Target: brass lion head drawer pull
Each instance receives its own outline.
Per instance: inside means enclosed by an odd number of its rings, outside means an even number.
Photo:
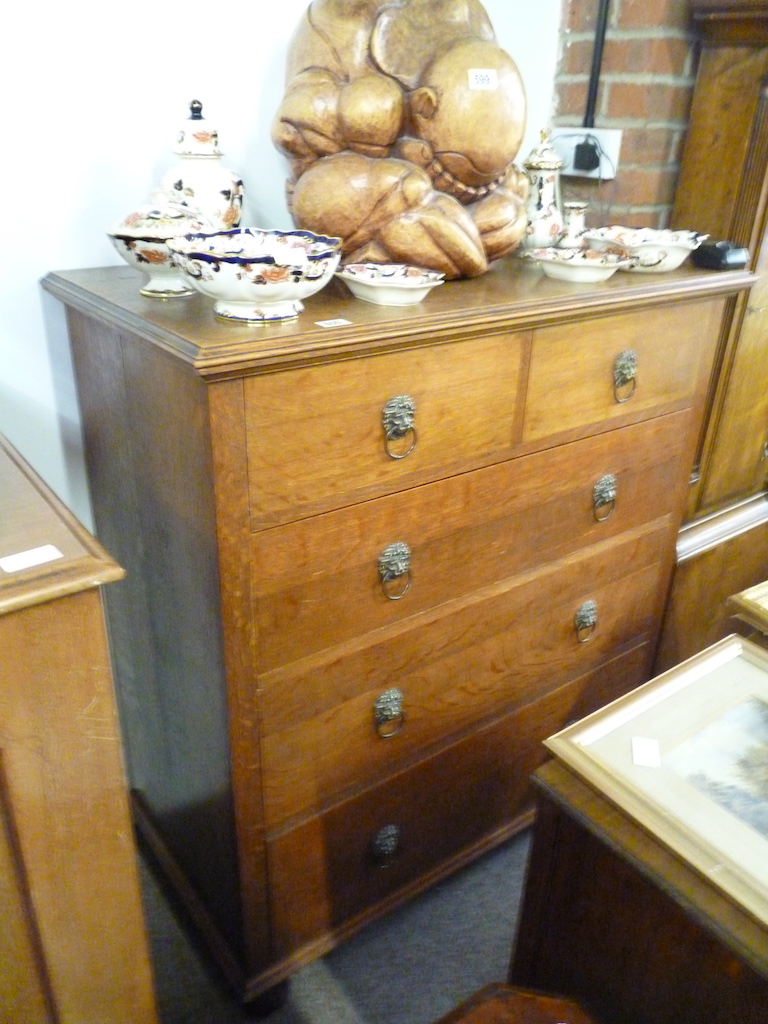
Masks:
[[[592,637],[596,628],[598,615],[597,603],[593,600],[588,600],[581,605],[577,611],[575,617],[575,625],[576,635],[579,643],[587,643]]]
[[[403,692],[397,688],[390,688],[381,693],[375,702],[373,711],[375,724],[378,735],[384,739],[394,737],[402,730],[405,720],[405,716],[403,708],[404,698]]]
[[[372,839],[370,849],[374,860],[380,867],[385,867],[393,861],[400,849],[401,837],[401,831],[399,826],[395,824],[388,824],[379,829]]]
[[[409,546],[403,542],[395,542],[383,550],[379,556],[378,565],[381,584],[384,595],[390,600],[399,600],[404,597],[411,587],[412,580],[410,567],[411,553]]]
[[[595,484],[593,488],[593,511],[594,517],[598,522],[602,522],[609,518],[615,508],[617,493],[617,477],[612,474],[604,474]]]
[[[414,425],[415,413],[415,404],[411,396],[403,394],[393,397],[386,402],[382,412],[382,419],[385,437],[385,449],[388,456],[393,459],[403,459],[413,452],[417,443],[417,433]],[[410,435],[410,443],[406,449],[405,443],[398,445],[402,441]]]
[[[615,400],[619,403],[627,402],[635,394],[637,371],[637,353],[633,350],[629,349],[620,353],[615,359],[613,372],[614,380],[614,390]]]

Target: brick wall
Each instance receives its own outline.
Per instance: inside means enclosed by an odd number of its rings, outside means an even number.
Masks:
[[[602,182],[565,176],[562,180],[563,199],[587,199],[590,204],[586,222],[591,226],[621,223],[631,226],[666,227],[671,209],[696,71],[697,49],[690,26],[687,0],[611,0],[593,126],[624,130],[617,178]],[[600,0],[562,0],[561,36],[553,124],[557,126],[579,126],[583,124]]]

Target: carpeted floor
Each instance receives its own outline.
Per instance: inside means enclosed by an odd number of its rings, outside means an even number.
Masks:
[[[354,938],[293,976],[285,1004],[265,1018],[265,1024],[431,1024],[483,985],[506,978],[529,844],[527,831],[393,913],[361,931]],[[162,1024],[238,1024],[254,1020],[181,927],[152,872],[142,863],[142,877],[160,1013]]]

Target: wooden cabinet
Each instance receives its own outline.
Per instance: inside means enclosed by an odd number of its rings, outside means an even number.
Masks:
[[[649,677],[724,305],[753,280],[747,272],[716,274],[686,269],[660,278],[622,273],[596,287],[562,285],[515,259],[501,262],[479,280],[450,282],[415,308],[387,308],[356,301],[336,281],[312,299],[297,322],[247,327],[218,324],[204,298],[156,302],[140,297],[136,273],[118,268],[49,275],[44,286],[66,304],[98,533],[129,569],[125,587],[108,605],[137,814],[218,957],[246,998],[253,998],[364,924],[499,842],[532,819],[529,773],[541,762],[544,736]],[[385,437],[384,412],[397,396],[409,396],[416,416],[402,437]]]
[[[768,928],[623,813],[559,762],[552,760],[537,772],[538,812],[510,973],[510,983],[559,992],[576,1000],[603,1024],[704,1024],[762,1024],[768,1004]]]
[[[753,585],[768,576],[768,505],[765,500],[768,467],[768,247],[766,243],[768,180],[768,4],[763,0],[691,0],[692,17],[702,36],[701,54],[671,225],[695,229],[748,248],[757,282],[751,291],[728,301],[704,425],[697,455],[676,573],[656,671],[663,671],[725,636],[733,627],[727,608],[728,593]]]
[[[6,1024],[128,1024],[157,1021],[156,1014],[102,608],[100,588],[122,578],[122,570],[82,528],[3,440],[0,438],[0,650],[3,662],[0,700],[0,1016]]]

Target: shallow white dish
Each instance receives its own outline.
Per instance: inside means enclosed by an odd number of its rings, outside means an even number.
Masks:
[[[418,303],[436,286],[444,283],[444,273],[403,264],[356,263],[346,265],[337,272],[336,276],[342,279],[356,297],[376,304],[401,306]]]
[[[214,309],[216,317],[222,320],[249,323],[293,319],[304,309],[302,300],[322,289],[331,279],[340,259],[341,239],[312,233],[304,230],[284,231],[253,228],[239,228],[225,231],[195,233],[170,239],[168,244],[174,263],[191,286],[215,300]]]
[[[674,231],[667,229],[659,230],[647,228],[633,229],[616,225],[587,231],[582,237],[592,248],[631,256],[630,265],[621,268],[631,272],[666,272],[679,268],[685,260],[708,236],[691,231]]]
[[[547,276],[561,280],[582,283],[594,283],[606,280],[629,261],[628,257],[611,252],[591,249],[563,249],[551,247],[528,250],[525,255],[537,262]]]

